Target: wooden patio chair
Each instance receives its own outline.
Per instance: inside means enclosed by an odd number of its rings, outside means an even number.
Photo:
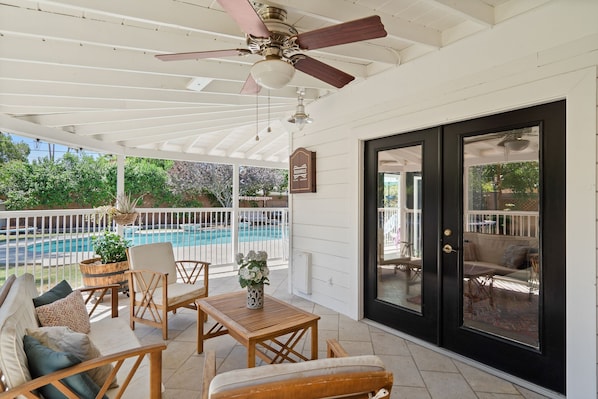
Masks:
[[[211,263],[195,260],[185,260],[175,261],[173,248],[171,242],[146,244],[132,247],[127,250],[130,271],[126,272],[128,276],[130,300],[130,326],[134,331],[136,322],[142,323],[162,329],[163,340],[168,340],[167,313],[182,307],[198,310],[194,302],[198,299],[208,296],[208,268]]]
[[[233,370],[216,375],[215,351],[206,352],[203,377],[202,399],[269,399],[292,398],[312,399],[337,398],[389,399],[394,375],[387,370],[381,360],[375,355],[349,356],[336,340],[327,340],[328,359],[313,360],[305,362],[267,365],[247,369]]]

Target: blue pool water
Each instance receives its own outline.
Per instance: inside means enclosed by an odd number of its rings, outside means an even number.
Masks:
[[[137,245],[158,242],[172,242],[174,247],[185,246],[191,246],[211,244],[226,244],[231,242],[231,233],[230,229],[200,229],[191,231],[151,232],[153,231],[141,232],[126,231],[125,236],[133,245]],[[91,243],[91,237],[77,238],[45,242],[29,246],[27,250],[37,253],[70,252],[84,252],[93,251]],[[280,226],[252,226],[239,228],[239,241],[244,242],[282,239],[282,230]]]

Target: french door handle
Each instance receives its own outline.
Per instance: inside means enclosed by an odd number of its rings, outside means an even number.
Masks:
[[[444,253],[451,254],[449,253],[457,252],[457,250],[453,249],[453,247],[449,244],[445,244],[442,249]]]

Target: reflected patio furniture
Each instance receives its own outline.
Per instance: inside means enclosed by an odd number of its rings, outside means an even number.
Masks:
[[[539,253],[534,253],[529,255],[529,262],[530,266],[529,271],[529,278],[528,282],[529,286],[529,299],[531,300],[534,292],[539,292],[540,288],[541,270],[540,266]]]
[[[136,322],[142,323],[162,329],[163,340],[168,340],[168,328],[167,313],[171,311],[175,312],[178,308],[183,307],[197,310],[196,300],[208,296],[208,268],[211,263],[194,260],[175,260],[172,243],[165,242],[140,245],[128,248],[127,253],[130,269],[127,273],[129,282],[130,306],[130,326],[134,331]]]
[[[491,307],[494,307],[493,289],[494,275],[494,270],[488,267],[472,265],[463,265],[463,271],[464,287],[463,296],[468,299],[468,311],[473,314],[473,303],[487,299],[488,299]]]
[[[386,259],[384,255],[384,247],[382,243],[379,244],[378,257],[378,268],[379,273],[384,266],[393,266],[394,275],[396,275],[398,271],[404,271],[405,275],[406,291],[408,294],[410,285],[416,282],[419,277],[421,277],[422,263],[422,259],[417,257],[412,257],[413,249],[413,243],[404,241],[399,243],[398,257],[390,258]]]

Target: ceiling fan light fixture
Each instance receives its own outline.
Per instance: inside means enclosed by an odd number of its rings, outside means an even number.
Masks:
[[[293,65],[278,58],[269,58],[269,57],[264,60],[256,62],[251,68],[251,75],[257,84],[268,89],[280,89],[286,86],[290,82],[294,75],[295,69]]]
[[[521,151],[527,148],[530,142],[529,140],[525,139],[517,138],[519,139],[509,140],[505,141],[503,144],[506,149],[510,151]]]
[[[309,117],[309,115],[305,113],[305,108],[303,103],[304,97],[305,92],[299,88],[298,93],[298,103],[295,114],[292,115],[288,120],[289,124],[290,123],[296,124],[300,131],[305,127],[305,125],[313,122],[313,119]]]

